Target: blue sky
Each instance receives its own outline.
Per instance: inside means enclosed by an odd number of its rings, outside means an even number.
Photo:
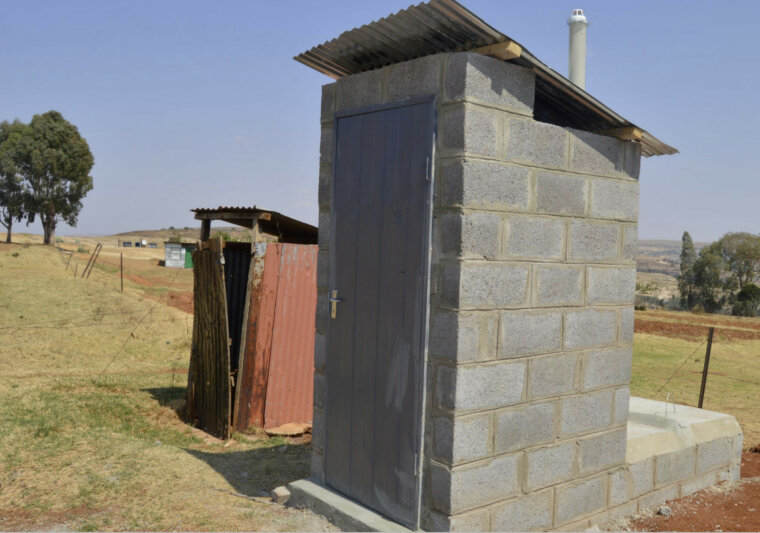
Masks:
[[[255,204],[312,222],[316,222],[320,86],[330,79],[292,60],[292,56],[347,30],[409,6],[409,0],[374,2],[339,0],[275,2],[115,1],[3,1],[0,20],[0,119],[29,120],[33,114],[56,109],[79,128],[95,155],[94,189],[86,198],[77,229],[59,225],[59,234],[100,234],[174,226],[196,226],[188,209],[203,206]],[[644,159],[641,176],[640,238],[678,238],[686,228],[697,241],[714,240],[727,231],[758,231],[760,131],[758,125],[760,61],[754,41],[760,6],[756,1],[711,2],[694,0],[629,2],[544,0],[517,1],[464,0],[464,4],[492,25],[517,40],[554,69],[566,74],[568,30],[566,20],[573,8],[584,8],[589,19],[587,90],[615,110],[681,151],[679,155]]]

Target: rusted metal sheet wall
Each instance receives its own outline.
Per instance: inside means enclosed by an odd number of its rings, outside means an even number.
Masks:
[[[317,245],[276,244],[279,251],[279,271],[268,380],[267,386],[264,427],[270,428],[291,422],[310,423],[312,419],[313,397],[314,340],[315,336]]]
[[[275,243],[257,243],[250,276],[250,287],[248,291],[248,316],[245,326],[235,405],[235,426],[240,432],[252,426],[271,428],[290,422],[312,422],[314,334],[316,300],[316,276],[317,246]]]
[[[269,369],[274,321],[274,313],[277,297],[277,288],[279,277],[279,259],[280,249],[278,245],[261,243],[256,246],[257,250],[254,265],[256,271],[252,277],[251,297],[243,363],[243,367],[240,371],[240,395],[236,417],[238,429],[242,431],[253,425],[263,428],[267,384]]]
[[[188,380],[187,402],[189,418],[198,420],[198,426],[212,434],[225,438],[229,438],[230,428],[231,395],[229,373],[230,365],[229,338],[221,242],[217,239],[211,239],[205,249],[194,252],[194,300],[195,304],[191,358]]]

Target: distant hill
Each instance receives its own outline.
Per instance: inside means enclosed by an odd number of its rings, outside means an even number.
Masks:
[[[645,272],[660,273],[674,276],[679,273],[680,264],[681,240],[639,240],[638,247],[637,270],[640,272]],[[708,243],[697,242],[694,249],[698,252]]]

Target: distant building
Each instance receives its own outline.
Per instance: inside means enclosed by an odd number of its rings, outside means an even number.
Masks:
[[[193,268],[192,253],[196,248],[196,244],[192,243],[185,243],[165,242],[165,266],[171,268]]]

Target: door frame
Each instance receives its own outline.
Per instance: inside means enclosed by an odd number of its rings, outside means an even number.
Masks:
[[[415,530],[420,529],[425,433],[425,399],[427,395],[428,347],[430,312],[430,289],[431,283],[433,203],[435,184],[435,162],[436,156],[438,107],[436,94],[405,99],[400,101],[360,107],[333,113],[333,129],[332,136],[333,146],[330,191],[329,241],[332,245],[328,252],[328,295],[333,286],[332,270],[329,266],[333,264],[335,237],[335,222],[336,218],[333,214],[335,178],[338,143],[338,119],[424,104],[431,104],[429,108],[432,115],[431,142],[427,168],[427,179],[429,183],[425,205],[424,219],[426,224],[422,245],[426,250],[423,269],[424,281],[423,309],[424,315],[422,323],[424,328],[420,350],[421,357],[417,387],[419,392],[414,404],[417,431],[415,475],[416,479],[416,490],[414,506],[414,524],[405,524]],[[323,478],[327,485],[327,453],[324,449],[322,470]],[[330,347],[330,320],[328,316],[326,331],[326,347]],[[328,410],[329,395],[325,394],[325,411]],[[327,423],[328,417],[324,416],[326,435],[329,430]],[[330,364],[329,352],[325,362],[325,368]],[[327,308],[323,312],[328,313]]]

